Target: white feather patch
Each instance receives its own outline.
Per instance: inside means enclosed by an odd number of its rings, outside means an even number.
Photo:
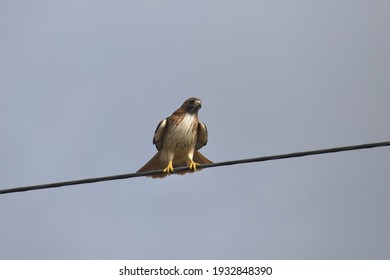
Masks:
[[[194,129],[194,124],[196,124],[196,120],[194,115],[190,114],[186,114],[183,118],[180,123],[171,127],[167,141],[167,146],[169,150],[181,150],[184,152],[185,150],[189,152],[194,149],[196,142],[196,129]]]

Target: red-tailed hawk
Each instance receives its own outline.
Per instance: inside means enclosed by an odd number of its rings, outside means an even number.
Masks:
[[[201,107],[201,100],[197,98],[189,98],[169,117],[161,121],[157,127],[154,134],[153,141],[158,151],[156,155],[140,169],[136,172],[142,172],[163,169],[164,173],[160,174],[152,175],[153,178],[162,178],[174,172],[174,168],[188,166],[191,172],[196,171],[198,164],[208,164],[212,162],[201,154],[198,150],[207,144],[208,136],[206,125],[198,120],[198,111]],[[176,174],[184,174],[189,171],[181,171]]]

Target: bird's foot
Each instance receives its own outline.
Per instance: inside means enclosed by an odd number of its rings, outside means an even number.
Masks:
[[[200,164],[193,161],[191,161],[189,165],[189,169],[195,171],[196,171],[197,167],[197,166],[201,165]]]
[[[172,159],[171,162],[170,160],[167,166],[163,171],[163,172],[168,174],[173,173],[174,169],[173,171]]]

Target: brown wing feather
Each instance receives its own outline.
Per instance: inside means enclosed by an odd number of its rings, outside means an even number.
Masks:
[[[197,142],[195,148],[197,150],[201,149],[201,148],[207,144],[208,138],[208,133],[207,128],[205,124],[199,121],[198,123],[197,132]]]
[[[160,151],[163,147],[163,143],[167,130],[169,121],[168,118],[166,118],[159,123],[155,131],[153,139],[153,145],[154,143],[158,151]]]

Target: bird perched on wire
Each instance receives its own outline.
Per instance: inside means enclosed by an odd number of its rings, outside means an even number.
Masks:
[[[198,120],[198,112],[202,104],[201,100],[197,98],[189,98],[169,117],[161,121],[158,125],[154,134],[153,141],[158,151],[154,157],[136,172],[141,172],[164,169],[162,174],[150,175],[154,178],[162,178],[173,173],[174,168],[188,166],[189,170],[177,172],[177,174],[184,174],[188,172],[196,171],[198,165],[203,164],[209,164],[213,162],[201,154],[198,150],[207,144],[208,138],[208,133],[206,125]]]

